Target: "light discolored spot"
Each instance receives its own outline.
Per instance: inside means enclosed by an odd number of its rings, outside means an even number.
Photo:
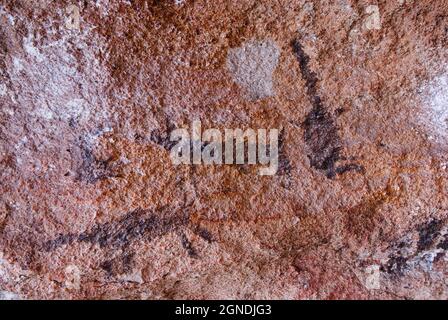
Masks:
[[[381,28],[381,18],[380,11],[378,5],[368,5],[370,6],[366,7],[365,12],[368,16],[364,22],[364,27],[368,30],[380,30]]]
[[[273,72],[275,71],[280,55],[280,51],[277,45],[271,40],[263,40],[261,41],[251,40],[244,43],[241,47],[230,49],[227,58],[227,67],[232,75],[234,80],[237,84],[245,89],[250,99],[255,100],[273,96],[275,93],[273,82]]]

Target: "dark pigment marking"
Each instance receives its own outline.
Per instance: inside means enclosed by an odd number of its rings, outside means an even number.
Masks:
[[[299,63],[302,76],[305,81],[306,91],[312,106],[312,110],[308,114],[303,124],[305,130],[304,139],[306,144],[311,152],[308,156],[311,167],[324,172],[327,178],[332,179],[338,174],[343,174],[349,171],[364,172],[364,167],[352,164],[337,168],[336,164],[339,160],[343,160],[341,156],[342,146],[342,141],[338,133],[338,129],[335,121],[332,115],[327,112],[318,93],[317,87],[318,79],[316,73],[311,70],[309,66],[310,57],[304,51],[302,45],[297,39],[292,42],[292,47]]]
[[[442,260],[443,257],[444,259],[445,253],[443,252],[439,252],[434,258],[433,262],[436,263],[437,263]]]
[[[120,175],[116,173],[113,162],[113,158],[111,157],[106,160],[100,160],[95,157],[91,149],[85,145],[81,145],[80,148],[82,162],[81,166],[77,169],[76,174],[76,180],[81,181],[92,184],[96,183],[98,181],[113,177],[120,177]]]
[[[196,229],[195,227],[194,233],[196,234],[203,239],[209,243],[215,242],[215,240],[212,234],[207,230],[203,228],[197,227]]]
[[[180,236],[181,238],[181,242],[182,246],[187,252],[189,256],[193,258],[197,258],[198,256],[198,255],[192,244],[185,234],[183,232]]]
[[[4,231],[9,220],[10,220],[13,209],[10,205],[6,203],[5,205],[5,209],[6,209],[5,215],[3,219],[0,219],[0,235],[3,234]]]
[[[150,141],[160,146],[167,151],[171,151],[174,146],[181,140],[177,140],[171,141],[171,132],[175,130],[176,126],[168,122],[167,122],[166,126],[167,128],[165,132],[161,131],[160,129],[156,129],[152,131],[150,137]],[[211,142],[203,141],[201,144],[201,153],[205,148]],[[190,157],[193,158],[193,146],[194,142],[192,140],[190,143]],[[142,136],[137,134],[135,137],[136,140],[142,140],[143,138]]]
[[[175,130],[176,126],[170,121],[168,115],[164,114],[165,130],[157,129],[153,130],[150,135],[150,140],[154,143],[160,146],[166,150],[169,151],[176,145],[178,141],[171,141],[170,138],[171,132]]]
[[[381,266],[380,271],[385,272],[394,276],[403,276],[408,267],[407,268],[408,258],[403,257],[401,256],[392,256],[385,265]]]
[[[284,129],[280,133],[279,137],[278,148],[279,152],[278,167],[277,175],[285,175],[290,176],[291,174],[291,169],[292,169],[290,161],[286,154],[285,149]]]
[[[365,169],[363,166],[356,164],[346,164],[348,165],[343,165],[337,168],[336,169],[336,173],[339,174],[343,174],[350,171],[355,171],[361,173],[365,173]]]
[[[169,151],[177,144],[177,141],[170,141],[170,132],[167,132],[163,133],[159,130],[153,130],[151,133],[150,140],[154,143],[161,146],[162,147],[166,150]]]
[[[68,123],[71,128],[75,128],[77,126],[77,122],[74,118],[70,118]]]
[[[134,264],[134,253],[131,253],[123,255],[117,257],[113,259],[104,261],[100,266],[104,271],[106,271],[109,276],[114,276],[128,273],[132,271]]]
[[[8,54],[8,49],[9,45],[8,43],[8,39],[5,33],[1,28],[0,30],[0,77],[3,78],[2,80],[6,80],[5,79],[10,80],[10,77],[7,71],[7,67],[6,63],[7,59],[6,58]]]
[[[394,248],[396,249],[394,253],[390,255],[389,260],[381,267],[381,271],[386,272],[396,277],[403,276],[406,270],[409,269],[408,262],[420,256],[419,255],[435,248],[436,241],[439,237],[444,226],[444,222],[440,220],[434,219],[434,220],[419,226],[415,232],[418,232],[419,238],[416,244],[416,248],[413,253],[406,255],[401,254],[402,249],[406,247],[411,248],[412,243],[401,242]],[[448,234],[437,243],[436,249],[448,250]],[[433,262],[437,262],[445,253],[437,253],[437,255]]]
[[[117,222],[109,222],[95,226],[92,230],[77,235],[71,234],[60,235],[56,238],[47,242],[43,245],[43,249],[48,252],[56,249],[64,245],[71,244],[75,242],[80,243],[85,243],[98,244],[101,248],[112,247],[118,248],[128,246],[132,240],[144,239],[150,241],[155,238],[177,229],[182,226],[187,225],[188,221],[188,217],[161,218],[157,215],[147,210],[138,209],[129,213]]]
[[[448,250],[448,233],[447,233],[442,241],[438,244],[437,248],[445,250]]]
[[[428,249],[433,245],[435,240],[440,234],[441,233],[439,233],[443,226],[442,221],[438,220],[435,220],[423,225],[418,228],[419,236],[419,240],[417,246],[417,250],[419,251],[423,251]]]

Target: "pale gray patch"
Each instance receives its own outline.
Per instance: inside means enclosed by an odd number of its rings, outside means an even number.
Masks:
[[[21,300],[20,296],[14,293],[6,291],[0,291],[0,300]]]
[[[255,41],[257,40],[251,40],[244,43],[241,47],[230,49],[227,56],[227,67],[232,75],[235,82],[246,90],[251,100],[255,100],[273,96],[275,93],[273,85],[273,73],[278,63],[280,55],[280,51],[277,45],[271,40]]]
[[[0,86],[0,96],[2,96],[6,95],[7,91],[7,88],[5,84],[1,83]]]
[[[430,140],[439,140],[439,138],[445,138],[448,133],[448,72],[445,73],[422,85],[419,91],[422,93],[422,101],[424,105],[424,109],[421,117],[421,121],[427,128]]]

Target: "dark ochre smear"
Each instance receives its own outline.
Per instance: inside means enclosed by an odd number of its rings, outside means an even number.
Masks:
[[[336,163],[341,159],[342,142],[339,135],[336,123],[333,117],[329,114],[324,106],[320,97],[317,93],[317,85],[318,81],[316,73],[309,69],[309,57],[304,51],[300,42],[297,39],[292,42],[292,47],[299,63],[302,76],[305,81],[306,91],[312,106],[312,110],[307,115],[303,125],[305,130],[304,137],[305,142],[311,152],[308,155],[311,167],[324,172],[329,179],[333,179],[338,174],[342,174],[351,171],[363,172],[364,168],[356,164],[350,164],[339,167],[336,167]]]

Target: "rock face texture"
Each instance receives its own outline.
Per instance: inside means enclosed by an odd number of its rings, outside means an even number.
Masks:
[[[448,2],[443,0],[339,0],[335,1],[275,0],[161,0],[32,1],[0,0],[0,299],[333,299],[448,299]],[[258,176],[258,165],[172,165],[170,133],[174,128],[189,128],[193,120],[200,120],[204,129],[211,128],[279,128],[279,168],[275,176]]]

